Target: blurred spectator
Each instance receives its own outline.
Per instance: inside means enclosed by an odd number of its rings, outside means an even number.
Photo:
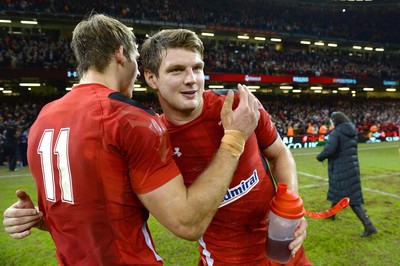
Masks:
[[[369,131],[373,133],[378,132],[379,129],[378,128],[376,125],[373,125],[371,126]]]
[[[0,167],[3,166],[4,166],[5,158],[5,126],[3,122],[3,118],[4,117],[0,116]]]
[[[310,135],[314,134],[313,124],[312,123],[308,123],[308,124],[307,128],[306,133]]]
[[[287,131],[287,136],[294,136],[294,132],[293,128],[291,124],[289,124]]]
[[[4,143],[5,151],[5,156],[8,157],[8,167],[10,171],[17,171],[16,167],[18,150],[18,137],[19,133],[17,124],[12,120],[11,120],[6,124],[5,133],[5,145]]]
[[[29,128],[36,118],[38,112],[45,102],[52,100],[54,96],[48,97],[44,97],[41,95],[30,95],[26,97],[7,97],[7,101],[0,97],[0,167],[6,163],[7,163],[10,171],[16,171],[18,160],[22,166],[25,166],[29,163],[26,160],[26,152],[24,146]]]
[[[319,128],[318,134],[325,135],[328,133],[328,130],[325,124],[321,124]]]
[[[20,133],[18,137],[18,155],[20,162],[20,167],[24,167],[28,166],[27,153],[27,146],[28,134],[29,130],[27,129],[23,129],[21,126],[20,129]]]

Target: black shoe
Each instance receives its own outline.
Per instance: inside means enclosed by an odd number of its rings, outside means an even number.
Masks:
[[[364,227],[365,228],[364,233],[361,234],[362,237],[367,237],[373,234],[377,233],[377,230],[369,218],[369,217],[366,211],[362,206],[363,205],[358,205],[356,206],[351,206],[351,207],[355,213],[362,223]]]
[[[367,237],[373,234],[376,234],[378,232],[374,225],[372,224],[368,224],[370,225],[366,225],[366,229],[365,229],[364,233],[361,234],[362,237]]]

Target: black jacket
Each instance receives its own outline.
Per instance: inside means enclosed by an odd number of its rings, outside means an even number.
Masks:
[[[350,205],[359,205],[364,203],[362,194],[360,176],[357,146],[357,133],[354,124],[350,122],[345,122],[336,126],[329,135],[329,138],[322,152],[317,156],[317,160],[321,161],[328,159],[329,191],[328,192],[327,199],[335,203],[339,201],[344,197],[350,197]]]

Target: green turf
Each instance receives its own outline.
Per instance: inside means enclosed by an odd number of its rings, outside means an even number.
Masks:
[[[371,219],[375,224],[380,233],[365,239],[358,236],[363,230],[362,225],[350,208],[343,210],[337,217],[336,221],[307,218],[309,224],[305,246],[307,254],[314,265],[400,265],[400,232],[399,228],[400,218],[400,165],[399,142],[389,143],[359,144],[359,156],[365,205]],[[48,233],[34,229],[31,236],[22,240],[14,240],[7,235],[4,230],[0,230],[0,265],[57,265],[54,245]],[[320,163],[315,158],[322,147],[317,148],[292,150],[297,166],[299,181],[299,189],[306,209],[314,211],[324,210],[330,207],[330,202],[326,201],[327,183],[327,163]],[[158,251],[164,259],[165,265],[197,265],[198,256],[196,243],[178,239],[151,218],[149,222]],[[14,194],[16,189],[23,188],[34,198],[36,198],[34,183],[27,169],[11,173],[4,167],[0,167],[0,212],[3,213],[8,206],[16,201]]]

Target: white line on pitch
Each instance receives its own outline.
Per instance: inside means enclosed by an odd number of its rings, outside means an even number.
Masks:
[[[308,176],[316,179],[323,180],[328,180],[328,178],[315,175],[310,174],[303,172],[299,172],[297,173],[305,176]]]
[[[13,174],[5,175],[1,175],[0,178],[14,178],[25,177],[29,177],[33,176],[29,173],[27,174],[19,174],[17,175]]]
[[[378,190],[366,188],[364,188],[362,189],[370,192],[374,192],[380,194],[389,196],[397,198],[400,198],[400,196],[399,196],[395,194],[385,192]]]
[[[397,148],[397,145],[389,145],[385,146],[379,146],[371,147],[373,146],[363,147],[358,147],[358,151],[379,150],[377,149],[390,149]],[[304,152],[298,153],[292,152],[292,155],[295,156],[300,156],[315,155],[320,153],[320,151],[312,151],[308,152]],[[294,151],[293,149],[290,151]],[[393,143],[395,143],[394,141]]]
[[[363,190],[380,194],[396,198],[400,198],[400,196],[395,194],[389,193],[379,190],[372,189],[363,187]],[[298,174],[305,176],[311,177],[319,180],[323,180],[327,181],[329,179],[323,177],[306,173],[302,172],[298,172]],[[317,184],[305,185],[304,186],[300,185],[299,188],[309,188],[323,186],[328,185],[325,183],[321,184]],[[363,180],[370,179],[387,177],[388,176],[392,176],[389,174],[381,174],[383,175],[370,176],[363,178]]]

